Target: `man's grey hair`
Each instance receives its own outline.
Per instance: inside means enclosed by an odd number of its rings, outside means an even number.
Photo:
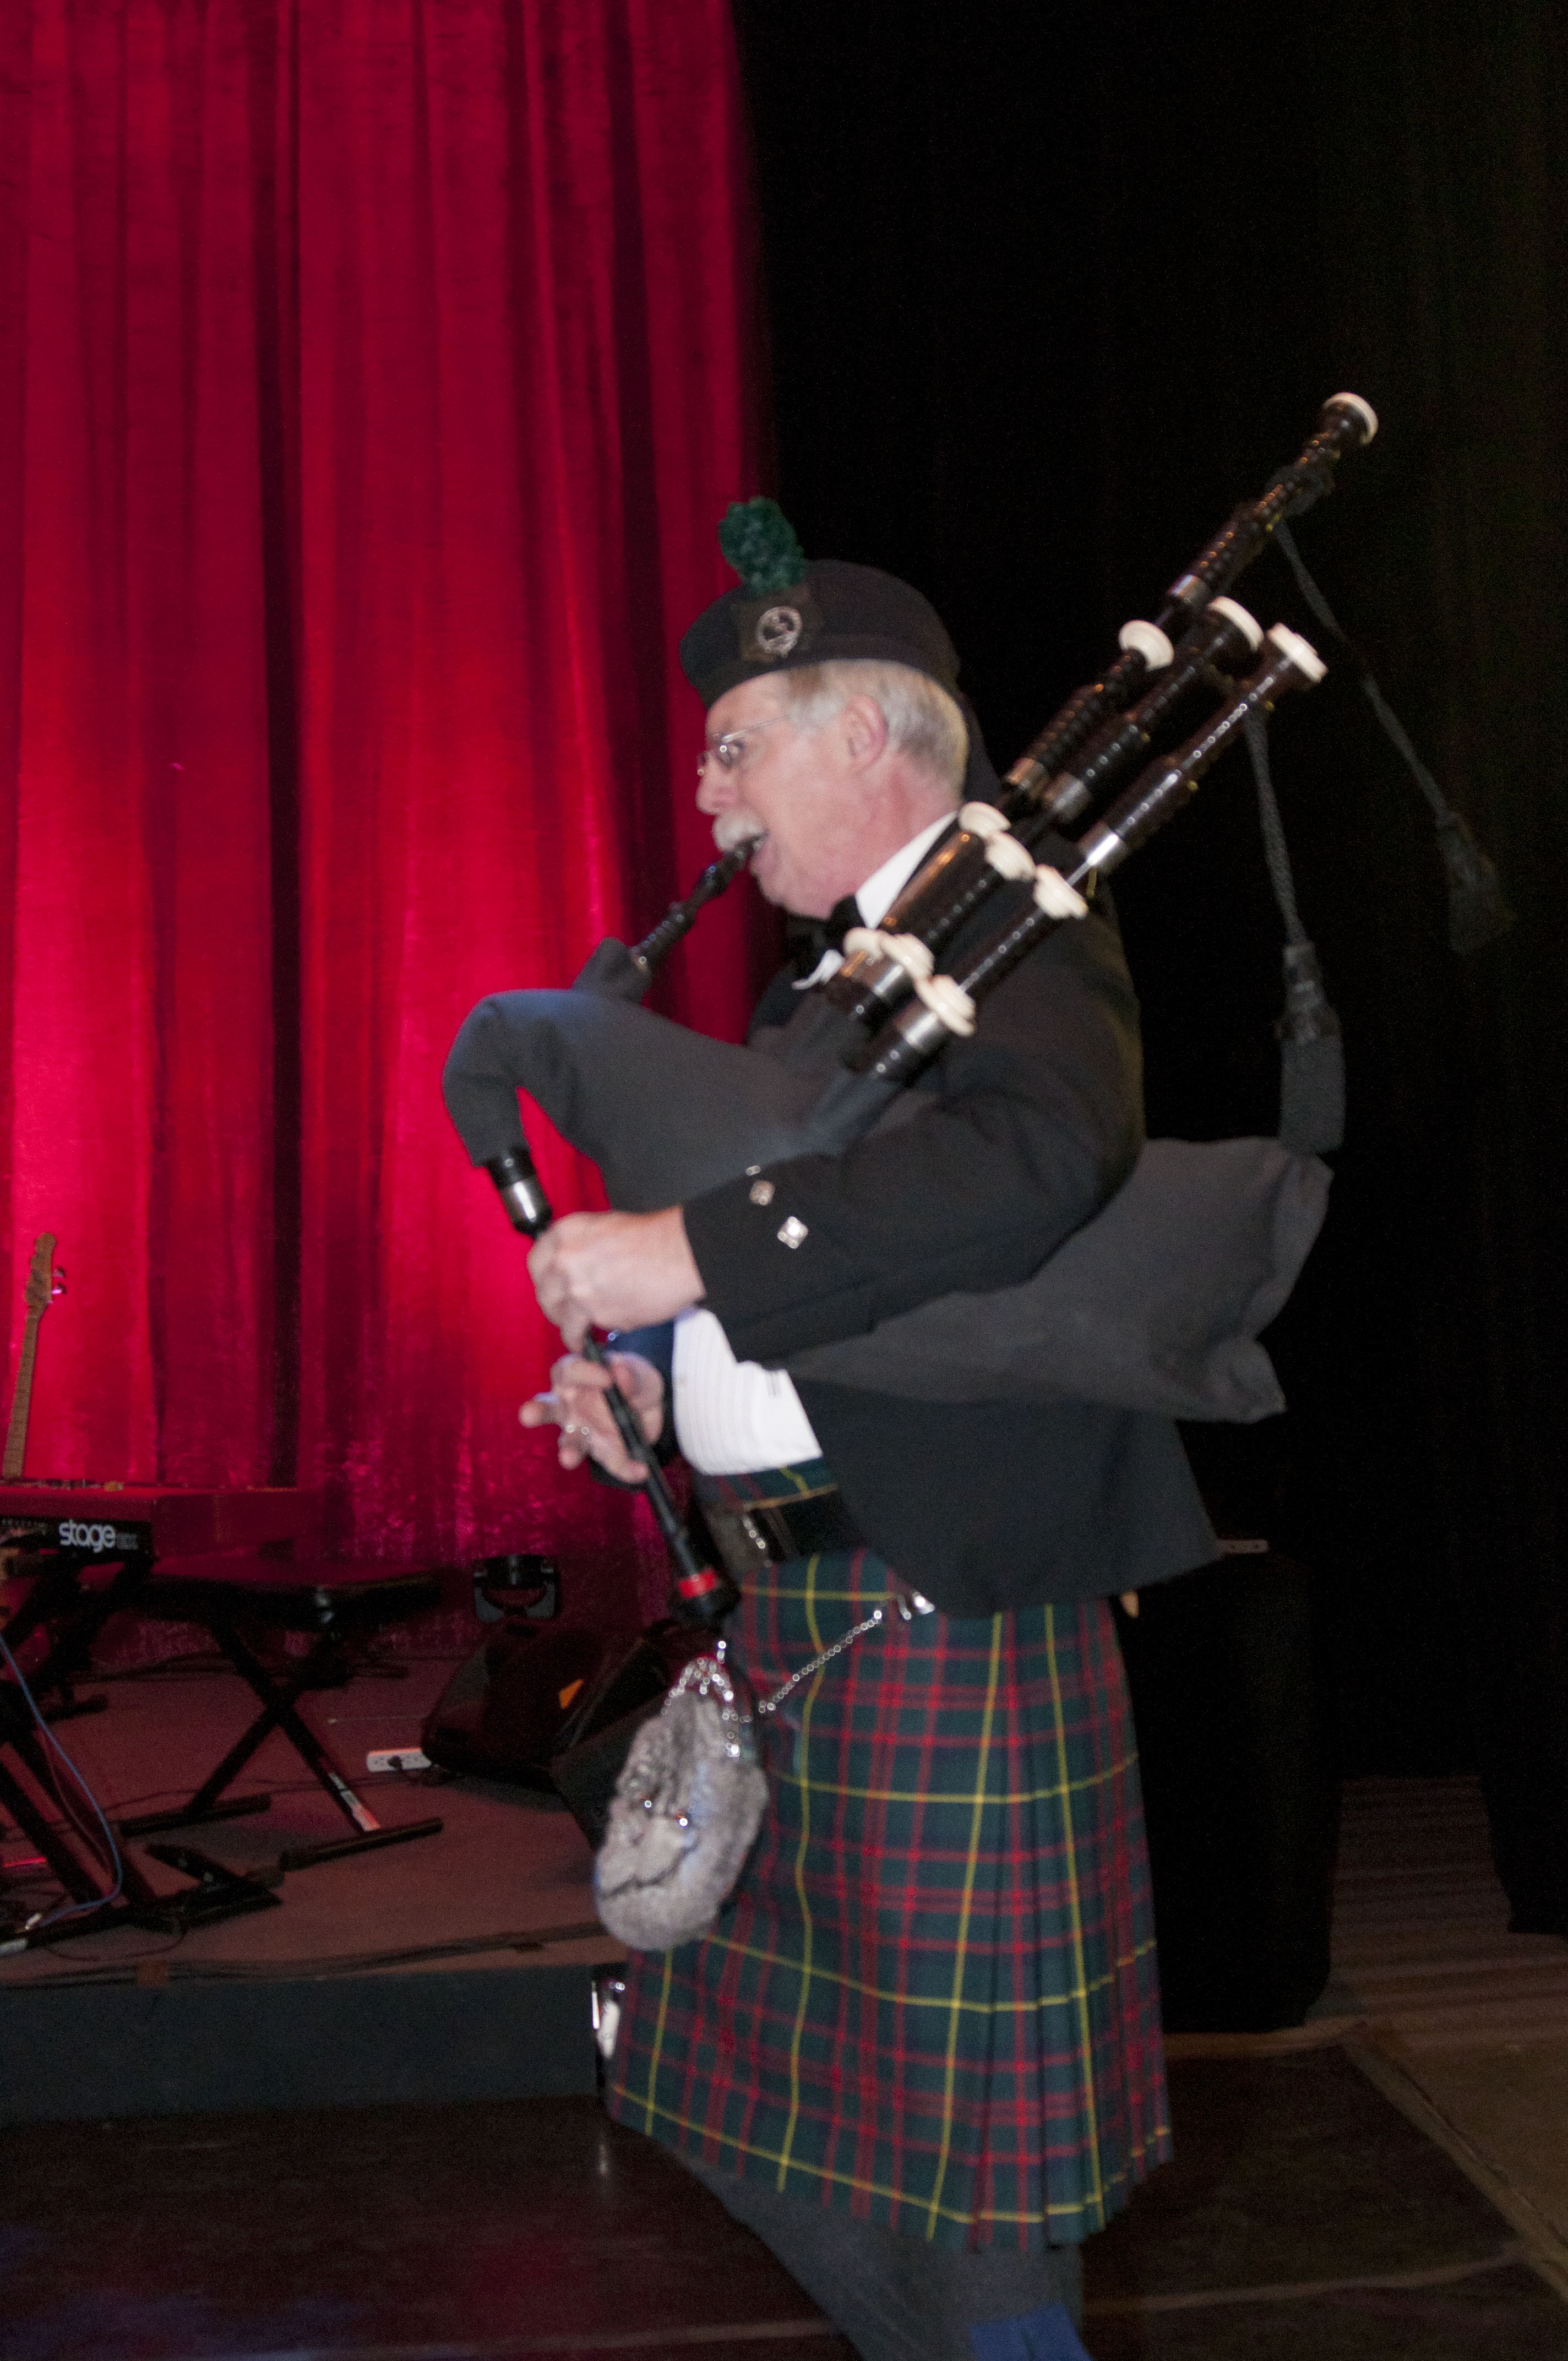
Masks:
[[[880,708],[887,725],[890,745],[950,791],[955,804],[960,800],[968,753],[968,727],[956,699],[934,679],[912,667],[889,661],[871,659],[836,659],[773,675],[783,711],[798,729],[816,729],[829,720],[856,695],[868,695]]]

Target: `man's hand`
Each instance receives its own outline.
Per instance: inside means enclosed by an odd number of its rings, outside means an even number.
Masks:
[[[552,1389],[520,1406],[520,1422],[531,1428],[554,1423],[561,1429],[557,1458],[564,1468],[574,1469],[589,1457],[617,1480],[634,1483],[645,1480],[645,1468],[625,1449],[604,1399],[611,1381],[617,1384],[635,1411],[648,1441],[657,1440],[663,1420],[663,1381],[661,1373],[639,1355],[612,1354],[608,1369],[576,1356],[564,1356],[552,1367]]]
[[[559,1327],[567,1346],[576,1352],[590,1326],[628,1329],[660,1323],[700,1301],[703,1280],[687,1243],[680,1207],[652,1213],[571,1213],[554,1224],[531,1251],[529,1268],[542,1311]]]

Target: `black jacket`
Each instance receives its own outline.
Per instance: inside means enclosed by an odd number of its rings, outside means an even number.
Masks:
[[[879,1131],[838,1157],[806,1156],[766,1168],[772,1200],[758,1205],[748,1176],[687,1203],[685,1222],[707,1294],[737,1356],[779,1367],[804,1346],[865,1332],[891,1314],[955,1290],[981,1293],[1020,1282],[1106,1202],[1130,1172],[1142,1141],[1141,1068],[1135,1001],[1109,907],[1059,929],[987,1000],[974,1038],[951,1044],[918,1085],[925,1102],[911,1121]],[[1154,1416],[1080,1403],[933,1403],[798,1378],[799,1396],[850,1510],[878,1551],[948,1613],[976,1615],[1040,1600],[1062,1601],[1138,1587],[1210,1561],[1215,1546],[1174,1425]],[[786,974],[763,995],[751,1029],[786,1020],[795,998]],[[948,966],[998,923],[995,900],[946,953]]]

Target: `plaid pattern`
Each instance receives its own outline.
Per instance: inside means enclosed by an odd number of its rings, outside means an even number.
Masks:
[[[762,1731],[772,1798],[756,1847],[715,1935],[671,1953],[633,1957],[607,2096],[613,2115],[696,2159],[948,2247],[1023,2247],[1082,2240],[1121,2207],[1133,2185],[1169,2153],[1153,1931],[1133,1733],[1117,1642],[1104,1602],[979,1618],[894,1617],[800,1686]],[[751,1585],[732,1622],[731,1648],[763,1695],[887,1598],[885,1563],[862,1550],[778,1565]],[[703,1491],[729,1504],[819,1488],[828,1470],[817,1461],[779,1475],[703,1480]]]

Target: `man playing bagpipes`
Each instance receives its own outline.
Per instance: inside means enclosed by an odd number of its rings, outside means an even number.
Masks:
[[[727,1637],[758,1695],[814,1664],[760,1734],[771,1799],[740,1884],[707,1938],[631,1960],[607,2095],[613,2115],[668,2147],[761,2235],[866,2356],[1078,2355],[1079,2248],[1169,2150],[1152,1924],[1133,1729],[1108,1598],[1208,1562],[1215,1547],[1172,1423],[1151,1413],[1067,1400],[929,1400],[784,1375],[782,1361],[958,1290],[981,1295],[1022,1283],[1121,1188],[1143,1142],[1137,1010],[1104,890],[1012,972],[883,1125],[843,1151],[769,1163],[665,1211],[569,1215],[535,1245],[530,1264],[540,1301],[569,1348],[525,1423],[558,1422],[561,1463],[639,1477],[605,1408],[606,1374],[576,1351],[591,1326],[628,1332],[674,1322],[668,1379],[656,1353],[614,1355],[611,1366],[651,1437],[672,1426],[715,1538],[743,1589]],[[698,797],[722,849],[761,837],[751,868],[767,898],[807,919],[876,927],[959,805],[996,784],[957,696],[957,657],[936,614],[914,589],[872,568],[819,561],[772,591],[745,581],[702,614],[681,642],[683,667],[708,709]],[[811,976],[789,970],[763,995],[752,1033],[786,1022]],[[898,1610],[817,1664],[880,1607]]]

